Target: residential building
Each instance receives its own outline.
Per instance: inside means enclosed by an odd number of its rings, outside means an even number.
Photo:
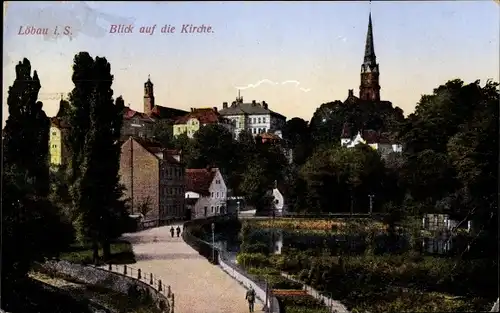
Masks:
[[[121,131],[121,137],[125,139],[131,136],[145,138],[152,138],[153,132],[153,128],[155,124],[155,120],[151,117],[144,113],[138,112],[133,110],[129,107],[125,107],[123,114],[123,123]]]
[[[277,130],[281,130],[286,121],[286,117],[269,109],[269,105],[264,101],[260,103],[253,100],[252,102],[248,103],[243,102],[243,98],[239,94],[235,101],[229,106],[227,102],[223,102],[223,109],[219,111],[222,116],[234,122],[235,127],[234,131],[237,139],[240,132],[244,130],[249,132],[256,136],[256,135],[268,132],[274,132]]]
[[[422,221],[423,238],[422,243],[422,250],[427,253],[436,254],[444,254],[448,253],[454,249],[459,248],[463,250],[467,244],[454,235],[461,232],[464,233],[470,233],[474,231],[472,221],[465,219],[462,223],[460,219],[454,218],[449,214],[430,214],[424,214]]]
[[[181,110],[173,108],[161,106],[155,103],[154,86],[150,79],[148,75],[148,79],[144,85],[144,99],[143,103],[144,113],[148,116],[156,120],[161,119],[166,119],[172,121],[172,123],[178,118],[187,114],[188,112]]]
[[[218,168],[206,168],[204,169],[186,169],[186,176],[185,201],[192,218],[198,218],[217,215],[226,213],[227,197],[227,186]]]
[[[386,158],[390,153],[402,153],[402,145],[390,139],[390,134],[386,133],[379,132],[372,130],[363,130],[358,132],[355,136],[351,133],[351,129],[348,123],[345,123],[342,132],[340,140],[341,146],[349,148],[353,148],[359,144],[366,144],[379,152],[382,158]]]
[[[176,120],[173,126],[173,136],[176,137],[180,135],[185,133],[190,138],[192,138],[196,132],[200,129],[200,127],[212,124],[220,124],[226,127],[230,132],[234,134],[234,122],[228,119],[222,117],[218,112],[216,107],[212,108],[191,108],[191,112],[181,117]]]
[[[185,195],[185,169],[183,165],[181,153],[178,151],[165,149],[158,143],[144,138],[136,137],[131,137],[123,143],[121,147],[120,169],[119,171],[121,184],[125,186],[125,198],[130,199],[131,210],[131,214],[143,213],[145,221],[157,220],[159,225],[163,224],[170,220],[181,219],[185,219],[184,193]]]

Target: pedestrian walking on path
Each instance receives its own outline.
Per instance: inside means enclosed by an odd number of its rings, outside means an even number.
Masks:
[[[174,237],[174,228],[172,225],[170,229],[171,237]]]
[[[178,225],[176,229],[177,235],[178,238],[181,232],[181,229]]]
[[[255,291],[254,290],[250,285],[250,289],[246,292],[246,297],[244,298],[248,301],[249,307],[249,312],[254,312],[255,293]]]

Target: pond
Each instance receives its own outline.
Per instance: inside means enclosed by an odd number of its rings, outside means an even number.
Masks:
[[[354,254],[363,254],[367,247],[364,235],[311,234],[307,234],[285,229],[276,228],[268,229],[251,229],[246,238],[242,238],[238,233],[221,231],[215,232],[214,237],[215,246],[225,252],[234,260],[237,253],[241,250],[243,241],[245,243],[244,247],[249,247],[274,254],[280,254],[289,249],[297,249],[302,251],[309,250],[314,250],[318,252],[328,252],[329,255]],[[388,237],[387,233],[381,231],[375,235],[371,245],[374,250],[387,249]],[[405,234],[399,234],[391,243],[394,249],[403,249],[408,245],[409,241]],[[210,243],[212,239],[211,234],[205,234],[202,239]]]

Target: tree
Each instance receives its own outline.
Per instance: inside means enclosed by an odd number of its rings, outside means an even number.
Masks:
[[[408,187],[407,193],[415,200],[420,201],[426,200],[427,206],[421,210],[440,210],[461,215],[464,221],[472,219],[477,227],[477,233],[490,240],[482,240],[487,245],[477,249],[485,251],[495,251],[496,248],[491,246],[497,236],[497,194],[496,183],[498,179],[498,106],[499,96],[498,83],[489,81],[483,86],[477,81],[467,84],[456,78],[433,90],[433,95],[423,95],[417,106],[414,114],[410,115],[401,128],[399,138],[404,145],[407,162],[403,168],[402,180]]]
[[[294,163],[299,164],[303,164],[309,155],[311,146],[311,139],[310,130],[306,121],[300,118],[295,117],[287,121],[283,129],[283,139],[287,141],[292,149],[293,153],[293,157]]]
[[[173,126],[171,121],[163,119],[161,119],[156,121],[153,127],[152,133],[154,138],[163,145],[161,146],[168,147],[172,144],[173,140]]]
[[[210,124],[212,125],[202,126],[194,135],[192,145],[192,154],[191,161],[189,165],[194,168],[203,168],[209,166],[215,166],[219,168],[223,174],[227,175],[236,167],[235,152],[235,142],[231,133],[223,125],[217,124]]]
[[[110,241],[121,234],[126,216],[125,203],[121,200],[123,187],[119,185],[119,179],[118,175],[120,151],[119,141],[124,105],[124,100],[120,96],[114,104],[112,87],[113,78],[110,65],[105,58],[96,57],[94,61],[87,52],[82,52],[75,56],[73,80],[75,84],[70,100],[72,107],[72,127],[72,162],[74,189],[73,195],[78,213],[77,226],[80,240],[85,241],[89,240],[92,245],[94,262],[98,262],[98,243],[102,246],[105,261],[110,257]],[[76,121],[77,116],[82,120]],[[78,165],[78,169],[73,168]]]
[[[49,188],[48,142],[50,122],[42,108],[42,103],[37,101],[38,94],[41,86],[36,70],[31,77],[31,64],[26,58],[16,66],[16,78],[13,84],[9,89],[7,104],[9,108],[9,114],[4,131],[3,152],[2,221],[2,291],[8,291],[17,280],[24,277],[33,261],[40,260],[57,252],[54,248],[60,248],[61,241],[58,232],[61,228],[56,210],[48,200]]]
[[[138,212],[140,212],[143,216],[144,217],[152,210],[152,206],[151,208],[152,203],[151,199],[149,196],[145,198],[137,205]]]
[[[367,213],[369,204],[368,194],[376,194],[379,199],[385,199],[387,192],[384,187],[384,166],[377,152],[367,146],[361,145],[351,149],[341,147],[318,150],[304,165],[301,170],[301,175],[307,183],[309,211],[314,212],[346,212],[351,211]]]

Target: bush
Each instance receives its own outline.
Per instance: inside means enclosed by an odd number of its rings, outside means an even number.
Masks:
[[[254,267],[256,268],[265,267],[270,265],[269,258],[265,255],[261,253],[239,253],[236,259],[238,264],[242,266],[244,268]]]

